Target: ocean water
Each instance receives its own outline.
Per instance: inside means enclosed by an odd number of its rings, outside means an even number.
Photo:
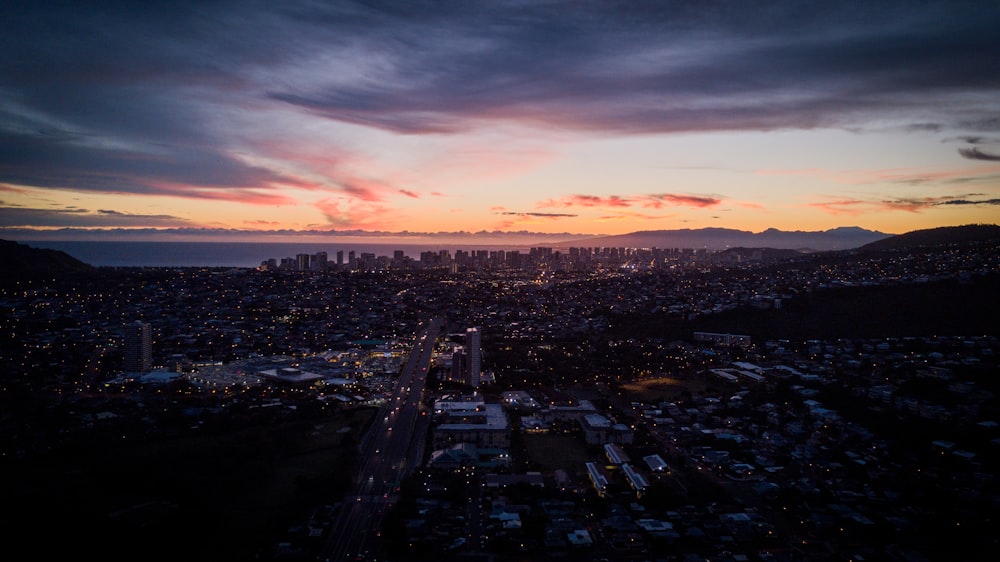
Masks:
[[[257,267],[269,259],[293,258],[298,254],[313,254],[323,251],[328,253],[328,261],[336,263],[337,251],[343,251],[346,262],[350,251],[393,257],[395,250],[402,250],[406,256],[418,261],[421,252],[430,251],[449,250],[453,255],[457,249],[471,251],[480,250],[521,249],[517,247],[445,245],[438,246],[393,244],[347,244],[276,242],[185,242],[119,241],[42,241],[31,240],[18,242],[31,247],[59,250],[91,266],[131,267]]]

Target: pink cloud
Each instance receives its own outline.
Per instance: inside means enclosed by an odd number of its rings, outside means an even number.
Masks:
[[[558,199],[551,199],[540,202],[536,205],[541,208],[554,207],[572,207],[576,206],[587,207],[629,207],[632,202],[617,195],[605,197],[591,195],[575,194]]]
[[[622,196],[615,195],[604,197],[594,195],[576,194],[563,197],[559,199],[549,199],[538,203],[537,206],[542,208],[553,207],[565,208],[578,206],[583,207],[625,208],[637,205],[647,208],[657,209],[669,206],[685,206],[699,208],[711,207],[719,204],[723,201],[717,197],[694,195],[662,193],[653,194]]]
[[[660,208],[664,206],[685,206],[702,208],[714,206],[720,204],[721,200],[715,197],[675,194],[666,193],[662,194],[652,194],[648,196],[649,201],[643,203],[643,207]]]
[[[383,200],[391,194],[400,193],[412,197],[418,197],[414,192],[395,187],[396,182],[392,174],[380,169],[379,165],[370,158],[320,140],[306,140],[290,138],[283,138],[255,142],[253,148],[268,158],[286,162],[305,175],[316,179],[311,181],[301,180],[293,186],[314,191],[327,191],[340,192],[357,199],[374,202]]]
[[[398,189],[398,192],[402,194],[412,198],[419,199],[420,195],[419,194],[409,190],[403,189]]]
[[[364,201],[360,201],[350,198],[342,197],[340,198],[326,198],[315,203],[316,208],[322,212],[327,219],[329,225],[338,228],[381,230],[391,225],[385,221],[386,217],[392,218],[393,214],[384,206]]]
[[[0,192],[8,192],[20,194],[26,194],[31,192],[25,189],[15,187],[8,184],[0,183]]]
[[[174,197],[235,202],[253,205],[275,206],[296,204],[297,200],[285,194],[276,192],[269,188],[252,189],[246,188],[208,188],[183,184],[157,183],[155,194]]]

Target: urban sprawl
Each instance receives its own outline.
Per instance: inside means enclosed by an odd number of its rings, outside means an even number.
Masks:
[[[422,252],[419,259],[349,252],[264,258],[259,268],[103,268],[100,283],[69,279],[18,283],[1,293],[2,326],[18,353],[3,358],[11,395],[50,395],[60,411],[59,427],[23,426],[11,415],[4,416],[4,457],[27,460],[90,433],[119,431],[125,441],[204,432],[235,410],[322,423],[355,413],[371,413],[356,433],[358,456],[337,497],[316,497],[257,556],[266,560],[548,560],[900,560],[985,560],[996,553],[1000,419],[996,401],[997,333],[872,333],[869,326],[890,321],[850,310],[857,331],[827,338],[803,329],[779,333],[726,322],[736,314],[777,314],[844,290],[971,290],[1000,276],[999,247],[972,244],[908,252],[777,253],[771,251],[597,248]],[[338,546],[348,512],[374,521],[351,548]],[[416,356],[426,343],[428,364]]]

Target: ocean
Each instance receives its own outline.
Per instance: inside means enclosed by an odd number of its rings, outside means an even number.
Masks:
[[[298,243],[292,242],[216,242],[106,241],[53,241],[27,240],[17,242],[31,247],[60,250],[89,265],[100,267],[227,267],[256,268],[269,259],[293,258],[298,254],[315,254],[323,251],[327,252],[329,262],[336,263],[337,251],[343,251],[345,262],[350,251],[354,251],[357,256],[363,253],[392,257],[395,251],[402,250],[406,256],[418,261],[421,252],[447,249],[453,254],[459,249],[468,251],[522,249],[521,247],[451,245],[363,244]]]

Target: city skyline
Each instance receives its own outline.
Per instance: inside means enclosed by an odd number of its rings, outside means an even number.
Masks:
[[[337,3],[249,4],[223,2],[125,6],[114,4],[47,6],[15,2],[0,19],[8,55],[0,65],[0,238],[111,236],[148,239],[287,240],[330,233],[392,242],[483,233],[501,237],[523,232],[539,243],[573,235],[610,235],[649,230],[721,227],[758,232],[768,229],[816,231],[851,225],[894,234],[941,226],[994,222],[1000,197],[1000,46],[993,24],[1000,8],[987,2],[771,3],[764,8],[741,3],[646,2],[612,6],[577,3]]]

